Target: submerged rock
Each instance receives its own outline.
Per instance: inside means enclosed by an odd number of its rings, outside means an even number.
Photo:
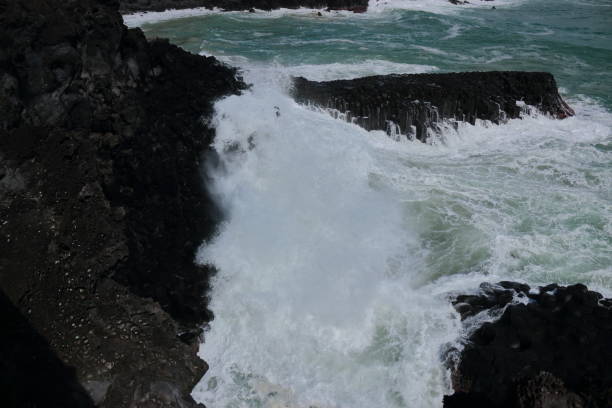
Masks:
[[[139,29],[128,30],[123,23],[115,0],[0,0],[0,217],[0,289],[17,309],[1,309],[2,318],[18,320],[17,312],[44,341],[4,344],[2,349],[20,352],[3,354],[1,378],[35,378],[71,373],[88,391],[93,403],[101,407],[154,406],[193,406],[190,389],[202,377],[207,365],[196,357],[199,324],[211,318],[204,295],[212,269],[195,266],[193,259],[198,245],[213,232],[221,214],[204,187],[201,171],[215,156],[204,156],[215,133],[207,123],[216,99],[239,91],[245,86],[235,78],[236,71],[213,59],[192,55],[165,41],[148,42]],[[82,398],[69,405],[46,387],[29,384],[31,392],[21,392],[18,385],[2,388],[2,401],[16,401],[16,406],[33,406],[44,400],[48,406],[81,406]],[[40,364],[20,363],[28,348]],[[35,365],[41,376],[28,376],[27,370]],[[63,370],[56,360],[75,370]]]
[[[580,284],[564,287],[553,284],[533,290],[527,285],[511,282],[501,282],[497,285],[482,284],[479,293],[455,296],[453,304],[471,330],[463,349],[454,351],[456,359],[449,359],[455,395],[444,397],[445,408],[485,406],[495,408],[578,408],[583,407],[606,408],[612,406],[612,372],[609,368],[612,361],[612,301]]]
[[[522,109],[518,100],[556,118],[565,118],[574,114],[573,110],[565,103],[558,93],[556,82],[551,74],[538,72],[468,72],[461,73],[388,75],[322,82],[311,81],[300,77],[294,80],[293,96],[300,103],[312,104],[346,114],[347,120],[352,121],[368,130],[383,130],[389,133],[426,141],[430,132],[439,131],[442,124],[462,121],[475,124],[476,120],[487,120],[498,124],[508,119],[520,117]]]
[[[256,9],[263,10],[268,10],[284,8],[295,9],[302,7],[316,9],[339,10],[347,10],[359,13],[366,12],[368,5],[368,0],[120,0],[120,8],[122,13],[128,13],[146,11],[162,11],[170,9],[181,9],[203,7],[212,9],[217,8],[229,11],[248,11]]]

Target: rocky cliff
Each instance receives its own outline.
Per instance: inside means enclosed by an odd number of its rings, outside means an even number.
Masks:
[[[346,114],[346,119],[354,122],[368,130],[383,130],[389,133],[398,132],[406,137],[426,141],[429,131],[437,132],[444,123],[453,125],[457,120],[474,124],[477,119],[500,123],[510,118],[518,118],[521,113],[521,107],[516,105],[519,100],[557,118],[563,118],[575,114],[558,93],[556,82],[551,74],[534,72],[468,72],[462,73],[387,75],[325,82],[310,81],[303,78],[295,78],[293,94],[298,102],[314,105]]]
[[[215,131],[207,125],[214,101],[245,87],[235,76],[235,71],[212,59],[193,55],[163,41],[148,42],[140,30],[129,30],[124,26],[115,0],[0,0],[0,242],[0,287],[3,293],[2,321],[14,322],[3,328],[1,389],[3,401],[14,401],[13,406],[86,406],[93,403],[102,407],[153,406],[191,406],[190,388],[202,376],[206,365],[195,356],[199,324],[211,317],[203,298],[211,270],[194,266],[193,258],[197,246],[213,232],[220,213],[205,190],[201,172],[202,161],[215,159],[204,155]],[[32,375],[33,369],[49,375]]]

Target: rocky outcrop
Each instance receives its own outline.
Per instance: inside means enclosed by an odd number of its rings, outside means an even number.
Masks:
[[[456,359],[449,359],[455,395],[445,397],[444,404],[446,408],[465,407],[516,408],[580,408],[584,407],[603,408],[612,406],[612,372],[609,368],[612,357],[612,299],[604,299],[601,294],[588,290],[584,285],[578,284],[565,287],[553,284],[533,290],[527,285],[511,282],[501,282],[497,285],[482,284],[478,293],[456,296],[452,302],[468,327],[473,327],[463,349],[455,352]]]
[[[203,156],[215,133],[207,123],[215,100],[244,88],[231,69],[213,59],[192,55],[164,41],[147,42],[140,29],[128,30],[123,23],[115,0],[0,0],[0,252],[0,288],[11,307],[1,308],[2,319],[16,322],[6,335],[34,339],[18,342],[2,342],[2,379],[54,377],[56,391],[32,385],[28,393],[13,384],[2,389],[2,401],[16,401],[12,406],[32,406],[43,400],[46,406],[87,406],[74,383],[81,383],[95,405],[102,407],[194,406],[189,392],[205,371],[205,364],[196,357],[198,326],[211,317],[203,297],[211,270],[194,265],[193,258],[198,245],[213,232],[221,214],[204,188],[201,172]],[[30,374],[33,366],[41,376]],[[75,398],[72,404],[59,400]]]
[[[500,123],[510,118],[519,118],[522,108],[516,104],[518,100],[556,118],[563,118],[575,114],[558,93],[556,82],[551,74],[535,72],[469,72],[467,73],[417,74],[375,76],[346,80],[316,82],[300,78],[294,80],[293,95],[298,102],[313,105],[344,114],[347,120],[354,122],[368,130],[384,130],[390,134],[403,135],[411,139],[426,141],[430,132],[437,132],[444,123],[453,125],[457,120],[474,124],[477,119]]]
[[[28,321],[21,313],[0,290],[0,321],[2,325],[0,337],[0,389],[3,407],[40,407],[53,406],[69,408],[78,407],[94,407],[93,400],[77,379],[74,370],[64,364],[51,349],[45,338],[32,328]]]
[[[218,8],[223,10],[232,11],[250,10],[254,9],[267,10],[278,9],[282,8],[295,9],[302,7],[316,9],[341,10],[347,10],[355,12],[366,12],[368,5],[368,0],[120,0],[121,8],[121,13],[130,13],[144,11],[161,11],[169,9],[180,9],[201,7],[210,8]]]

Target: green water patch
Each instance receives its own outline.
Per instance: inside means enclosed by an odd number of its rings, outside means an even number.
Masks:
[[[612,35],[612,8],[596,2],[580,2],[536,0],[512,7],[466,9],[451,15],[440,15],[420,11],[396,10],[374,15],[325,17],[321,18],[311,15],[286,15],[278,17],[245,13],[215,14],[144,25],[143,29],[151,37],[167,37],[173,42],[191,51],[223,56],[240,56],[256,62],[274,62],[284,65],[346,63],[357,63],[368,60],[381,60],[405,64],[434,65],[442,71],[505,70],[549,71],[555,75],[559,84],[570,95],[586,95],[599,101],[608,108],[612,108]]]

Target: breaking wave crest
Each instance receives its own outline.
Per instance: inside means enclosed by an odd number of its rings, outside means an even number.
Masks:
[[[440,361],[446,345],[461,336],[461,326],[447,299],[447,293],[476,287],[480,282],[514,278],[531,283],[583,281],[608,294],[612,288],[603,271],[612,264],[612,255],[600,249],[609,246],[612,180],[609,167],[592,165],[606,162],[610,147],[612,116],[589,101],[572,101],[579,116],[559,122],[537,114],[499,126],[466,124],[445,133],[436,145],[393,141],[382,132],[370,132],[298,105],[286,95],[288,75],[278,76],[278,69],[245,69],[245,77],[255,87],[243,95],[226,98],[216,104],[216,149],[223,165],[211,172],[214,179],[213,191],[228,215],[217,236],[200,248],[198,262],[214,264],[220,270],[214,280],[210,306],[215,314],[199,353],[212,367],[192,393],[197,400],[211,406],[318,407],[437,407],[449,386],[448,373]]]

